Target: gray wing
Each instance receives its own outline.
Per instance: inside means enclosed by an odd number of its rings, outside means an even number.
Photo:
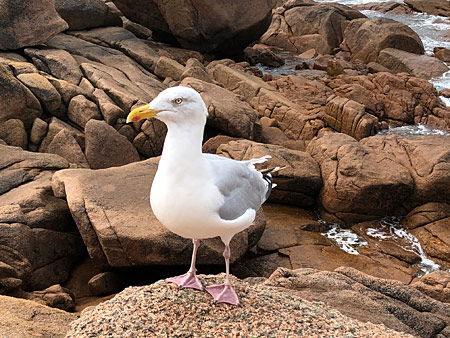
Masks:
[[[236,161],[216,155],[208,154],[204,154],[214,173],[215,180],[215,184],[224,198],[224,203],[218,211],[220,218],[227,220],[233,220],[244,214],[247,209],[251,208],[255,210],[259,209],[261,205],[265,200],[271,188],[271,183],[264,179],[262,174],[249,166],[247,161]]]

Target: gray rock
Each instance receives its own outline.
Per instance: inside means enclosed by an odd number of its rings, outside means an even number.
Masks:
[[[26,46],[32,46],[45,43],[51,37],[68,28],[67,24],[56,12],[53,0],[38,0],[27,3],[3,0],[1,0],[0,5],[4,14],[0,19],[0,49],[4,50],[13,49],[17,49]]]

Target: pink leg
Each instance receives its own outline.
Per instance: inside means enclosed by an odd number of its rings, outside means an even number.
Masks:
[[[206,291],[212,295],[214,299],[214,303],[226,303],[234,305],[239,305],[239,300],[231,284],[229,277],[229,266],[230,250],[229,245],[226,245],[223,255],[225,259],[226,269],[226,275],[224,284],[217,285],[207,286]]]
[[[197,250],[200,244],[200,240],[193,239],[193,251],[190,269],[189,269],[187,273],[179,276],[168,278],[167,277],[166,282],[176,283],[180,288],[191,288],[201,290],[205,289],[199,280],[196,275],[196,270],[195,266]]]

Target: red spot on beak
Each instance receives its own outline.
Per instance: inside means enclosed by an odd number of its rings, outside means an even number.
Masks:
[[[138,116],[136,116],[132,118],[132,122],[137,122],[141,120],[142,119]]]

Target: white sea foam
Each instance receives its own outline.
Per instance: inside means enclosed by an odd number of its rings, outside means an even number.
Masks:
[[[437,264],[426,256],[417,238],[399,225],[400,219],[399,217],[387,217],[379,220],[380,228],[367,228],[367,235],[380,240],[390,240],[396,243],[403,243],[400,247],[404,250],[415,253],[421,258],[420,267],[421,271],[420,275],[424,275],[433,271],[439,270],[441,266]]]
[[[383,130],[376,135],[392,135],[392,134],[404,136],[408,136],[431,135],[450,135],[450,132],[438,129],[432,128],[425,125],[420,124],[416,125],[411,125],[399,127],[392,128],[386,129],[388,130]]]
[[[350,254],[359,255],[359,254],[356,248],[368,245],[368,242],[349,229],[343,229],[337,224],[332,224],[328,225],[326,222],[322,221],[320,222],[327,224],[330,229],[326,232],[321,234],[336,242],[339,248]]]

